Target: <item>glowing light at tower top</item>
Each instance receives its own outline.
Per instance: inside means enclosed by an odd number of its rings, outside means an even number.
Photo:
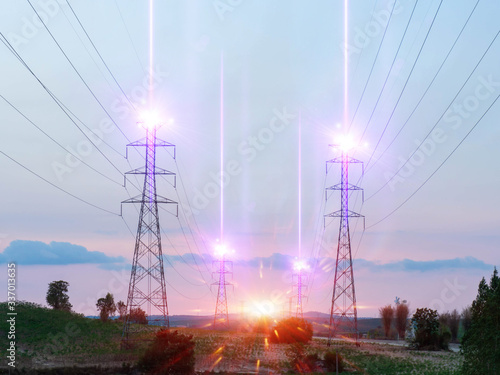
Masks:
[[[144,110],[139,115],[139,119],[138,124],[143,127],[150,130],[159,128],[164,125],[170,125],[174,123],[174,119],[171,118],[167,121],[162,121],[162,116],[157,112],[153,110]]]
[[[307,270],[309,268],[307,264],[304,260],[296,260],[293,265],[294,270],[297,271]]]
[[[157,112],[150,110],[148,111],[143,111],[139,116],[139,124],[145,128],[149,129],[158,128],[164,124],[161,121],[160,117]]]
[[[221,259],[225,257],[230,254],[234,254],[234,250],[227,247],[227,245],[218,243],[220,244],[215,245],[214,254],[216,258]]]
[[[346,134],[335,137],[334,146],[344,152],[346,152],[350,151],[354,149],[358,146],[358,143],[349,135]]]

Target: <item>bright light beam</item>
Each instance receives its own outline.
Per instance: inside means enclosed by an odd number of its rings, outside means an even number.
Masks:
[[[149,96],[150,110],[152,110],[153,102],[153,41],[154,19],[153,14],[154,4],[154,0],[150,0],[149,3]]]
[[[301,158],[301,111],[299,114],[298,143],[298,240],[299,260],[301,257],[301,246],[302,238],[301,234],[302,230],[302,206],[301,202],[302,192],[302,181]]]
[[[220,90],[220,239],[222,243],[224,240],[224,163],[224,99],[224,75],[223,54],[221,51]]]
[[[348,125],[348,49],[348,0],[344,0],[344,115],[344,126]]]

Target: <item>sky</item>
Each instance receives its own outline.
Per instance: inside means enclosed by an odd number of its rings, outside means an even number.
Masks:
[[[350,165],[349,180],[365,190],[350,195],[350,208],[366,218],[350,220],[353,263],[359,317],[377,317],[379,307],[394,303],[396,296],[408,301],[411,309],[430,307],[442,312],[465,307],[474,300],[481,277],[488,279],[499,264],[500,222],[498,125],[500,84],[499,2],[492,0],[469,1],[433,0],[411,1],[349,0],[346,44],[344,40],[344,1],[266,0],[153,1],[153,25],[149,21],[149,2],[61,0],[2,1],[0,16],[0,31],[26,65],[4,44],[0,44],[0,141],[1,195],[0,244],[1,281],[7,282],[7,263],[17,262],[17,298],[44,304],[47,285],[54,280],[69,281],[69,297],[75,311],[89,315],[96,314],[95,301],[111,291],[116,300],[126,300],[139,207],[121,202],[140,193],[142,181],[129,176],[124,187],[124,173],[142,166],[145,157],[126,145],[146,135],[137,122],[143,109],[154,108],[166,124],[158,130],[158,137],[176,145],[175,161],[170,150],[158,150],[157,165],[177,173],[175,188],[172,179],[158,178],[158,193],[179,202],[179,216],[173,206],[160,208],[169,313],[213,315],[216,297],[212,266],[214,246],[221,237],[221,198],[223,209],[223,241],[233,250],[233,285],[228,291],[229,312],[282,314],[293,292],[292,262],[299,257],[308,263],[305,311],[330,312],[339,222],[323,216],[340,208],[340,195],[331,192],[325,202],[325,188],[339,183],[340,167],[332,164],[325,175],[325,162],[339,155],[329,145],[346,133],[359,145],[350,155],[364,162],[364,172],[359,164]],[[219,188],[223,169],[223,196]]]

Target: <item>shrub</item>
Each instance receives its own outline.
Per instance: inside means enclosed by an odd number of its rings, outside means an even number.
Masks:
[[[271,343],[305,343],[309,342],[312,338],[313,333],[312,324],[303,319],[292,317],[280,321],[274,326],[271,333],[269,338]]]
[[[329,372],[335,372],[338,365],[338,372],[340,373],[344,371],[345,366],[343,358],[337,351],[329,351],[325,353],[324,357],[324,361],[323,361],[325,369]]]
[[[435,350],[439,348],[439,328],[440,324],[438,318],[438,314],[436,310],[432,310],[428,308],[418,308],[413,316],[411,321],[415,331],[415,337],[412,343],[416,349]]]
[[[129,321],[132,323],[143,324],[148,324],[147,316],[146,312],[139,307],[135,308],[131,308],[129,317]]]
[[[138,369],[147,373],[160,375],[167,374],[194,374],[195,359],[194,354],[194,350],[195,344],[191,336],[180,334],[176,331],[172,332],[165,329],[158,331],[153,342],[138,363]]]

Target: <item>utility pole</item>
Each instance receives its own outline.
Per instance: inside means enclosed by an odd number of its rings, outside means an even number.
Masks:
[[[127,302],[127,313],[123,327],[122,340],[125,345],[130,346],[128,342],[135,339],[131,337],[132,331],[133,313],[141,309],[150,317],[149,323],[169,328],[169,322],[166,287],[164,272],[158,204],[174,204],[178,215],[177,202],[157,194],[156,175],[165,175],[173,178],[175,188],[175,173],[169,171],[156,166],[156,149],[160,147],[164,148],[169,147],[173,148],[173,156],[175,160],[175,145],[161,140],[156,137],[157,129],[162,125],[150,115],[147,120],[140,123],[146,129],[146,138],[126,145],[133,147],[145,147],[145,166],[126,173],[126,175],[144,175],[144,182],[142,194],[124,201],[122,203],[141,203],[130,281]]]
[[[341,191],[341,210],[325,215],[325,222],[327,218],[340,218],[340,225],[338,239],[337,253],[330,318],[328,345],[330,345],[332,337],[343,335],[354,337],[357,343],[358,338],[357,315],[357,310],[351,248],[349,225],[349,217],[364,218],[364,216],[349,210],[349,192],[353,190],[362,191],[362,189],[349,183],[349,164],[362,164],[362,162],[349,156],[348,152],[353,148],[346,138],[340,145],[330,145],[330,146],[341,150],[341,156],[331,159],[326,162],[327,174],[329,163],[336,163],[341,165],[341,183],[326,188],[326,200],[328,196],[328,191]]]

